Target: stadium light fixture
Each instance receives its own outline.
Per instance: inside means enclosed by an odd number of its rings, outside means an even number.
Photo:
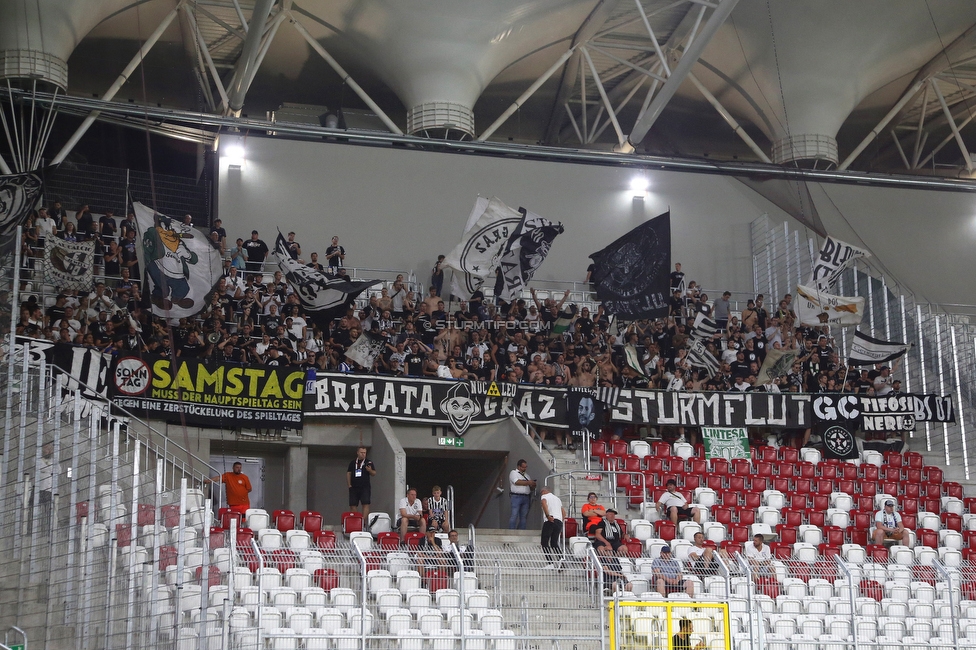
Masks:
[[[238,144],[229,144],[224,150],[224,156],[227,160],[228,168],[230,170],[240,170],[245,162],[246,156],[245,150],[243,146]]]
[[[647,196],[649,184],[648,179],[644,176],[636,176],[631,181],[630,185],[634,198],[643,200]]]

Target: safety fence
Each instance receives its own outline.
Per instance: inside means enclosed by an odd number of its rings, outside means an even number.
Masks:
[[[890,276],[875,257],[857,259],[839,278],[834,293],[845,296],[859,296],[865,299],[864,318],[856,329],[875,338],[912,344],[907,353],[900,361],[895,373],[905,393],[938,392],[943,395],[952,395],[957,416],[955,423],[924,423],[911,433],[910,444],[915,451],[937,452],[951,469],[959,466],[961,471],[952,478],[970,480],[970,452],[966,435],[976,427],[973,392],[976,369],[976,327],[969,322],[976,307],[961,305],[939,305],[920,299]],[[751,224],[754,291],[765,294],[765,309],[772,315],[786,293],[796,294],[797,284],[809,284],[814,260],[822,244],[811,232],[792,229],[787,223],[775,224],[765,215]],[[843,361],[850,350],[855,327],[831,327],[830,344]]]

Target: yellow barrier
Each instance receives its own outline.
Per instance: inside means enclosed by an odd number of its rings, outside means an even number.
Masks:
[[[731,650],[732,646],[728,604],[724,603],[633,601],[608,601],[610,650]]]

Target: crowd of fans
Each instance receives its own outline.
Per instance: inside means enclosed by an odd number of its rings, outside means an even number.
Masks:
[[[182,319],[172,328],[152,315],[138,265],[135,219],[131,213],[118,224],[110,211],[96,220],[84,205],[72,221],[58,202],[29,221],[23,239],[24,281],[29,282],[46,237],[97,240],[100,278],[91,291],[62,291],[46,310],[31,291],[22,306],[16,334],[94,347],[111,353],[144,352],[252,364],[308,366],[321,370],[406,376],[496,380],[560,386],[613,386],[688,391],[850,392],[883,395],[901,390],[889,367],[861,370],[845,366],[827,328],[798,324],[789,293],[770,311],[762,294],[748,301],[744,309],[735,309],[728,292],[711,302],[695,280],[687,283],[679,263],[671,275],[672,293],[669,316],[655,320],[642,319],[625,324],[616,321],[601,308],[567,303],[569,293],[542,298],[535,293],[509,303],[478,290],[469,300],[456,302],[443,293],[442,255],[436,263],[426,295],[418,296],[402,275],[330,323],[306,314],[298,297],[271,262],[269,248],[254,230],[247,242],[239,237],[231,246],[219,219],[210,231],[211,243],[224,254],[224,273],[207,307],[194,319]],[[699,313],[707,314],[719,327],[704,343],[720,368],[711,377],[704,367],[695,367],[689,354],[693,322]],[[316,251],[305,261],[300,243],[289,232],[287,249],[294,259],[327,273],[344,275],[345,250],[334,236],[321,261]],[[383,340],[384,350],[371,368],[362,368],[345,357],[346,350],[367,330]],[[756,382],[765,357],[771,349],[797,350],[795,362],[767,384]],[[634,346],[637,363],[628,363],[623,346]]]

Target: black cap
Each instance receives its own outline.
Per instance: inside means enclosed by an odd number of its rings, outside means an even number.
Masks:
[[[887,500],[885,503],[885,506],[894,506],[895,504],[895,502],[891,500]]]

